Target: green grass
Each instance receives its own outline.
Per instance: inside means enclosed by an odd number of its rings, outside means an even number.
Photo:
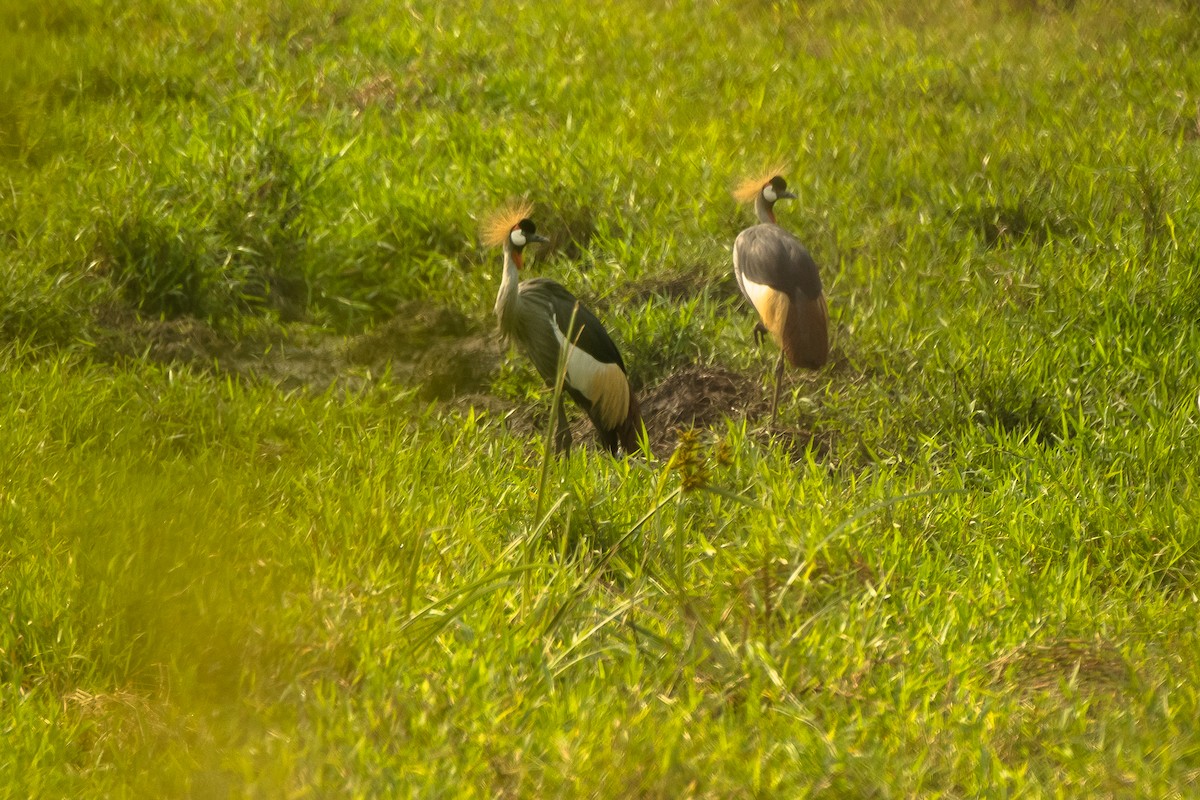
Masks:
[[[198,3],[0,2],[0,760],[0,796],[1190,797],[1200,782],[1200,404],[1200,69],[1196,2],[819,3]],[[780,422],[800,437],[769,436],[740,409],[655,457],[616,462],[589,446],[552,462],[540,493],[543,441],[511,432],[498,410],[422,400],[420,389],[384,375],[310,392],[141,354],[135,325],[181,319],[229,340],[369,333],[417,301],[489,324],[500,258],[477,243],[478,218],[510,196],[529,196],[551,245],[529,252],[528,273],[555,276],[602,313],[644,393],[695,362],[739,370],[765,395],[775,352],[753,347],[751,314],[729,286],[729,244],[751,216],[728,196],[736,178],[782,156],[800,200],[777,210],[821,262],[835,334],[834,363],[816,375],[790,376]],[[519,360],[495,373],[489,392],[545,413],[549,398]]]

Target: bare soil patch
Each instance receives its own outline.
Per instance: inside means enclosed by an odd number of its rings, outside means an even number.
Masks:
[[[673,300],[688,300],[706,293],[717,299],[732,299],[738,297],[740,293],[736,281],[731,272],[724,274],[718,279],[708,278],[703,267],[697,266],[693,269],[646,278],[632,283],[620,295],[623,301],[639,304],[651,299],[662,298]]]
[[[101,318],[107,331],[97,344],[101,355],[112,359],[143,358],[162,363],[177,363],[252,380],[264,380],[288,389],[304,388],[322,391],[334,386],[355,390],[386,375],[418,389],[421,397],[442,401],[466,393],[486,391],[499,364],[500,348],[491,333],[456,309],[413,303],[401,307],[392,319],[359,336],[344,336],[305,326],[291,325],[234,336],[191,318],[167,320],[146,319],[127,311],[112,308]]]
[[[1122,690],[1136,677],[1136,672],[1113,643],[1097,637],[1094,641],[1064,638],[1018,647],[992,661],[989,667],[994,683],[1011,687],[1015,691],[1027,694],[1041,692],[1062,691],[1065,686],[1073,685],[1075,690],[1093,694],[1112,694]]]
[[[421,395],[428,399],[447,400],[463,394],[486,391],[499,365],[501,348],[498,337],[457,310],[445,307],[428,307],[413,302],[389,321],[347,343],[345,352],[348,363],[369,367],[377,373],[387,369],[396,378],[408,384],[420,386]]]
[[[287,389],[326,391],[332,387],[353,391],[387,377],[417,389],[419,396],[463,409],[471,407],[499,418],[514,435],[535,439],[545,435],[549,412],[549,402],[517,403],[489,393],[503,354],[502,344],[494,330],[454,309],[415,302],[403,305],[391,319],[362,334],[350,337],[296,324],[267,328],[235,336],[190,318],[167,320],[145,319],[123,308],[108,309],[101,317],[106,332],[96,344],[100,355],[115,360],[143,358],[162,363],[174,363],[254,381],[266,381]],[[815,439],[810,430],[766,424],[770,396],[761,379],[720,365],[694,364],[679,369],[637,393],[652,452],[663,457],[673,451],[680,431],[694,428],[724,434],[726,419],[747,419],[755,439],[782,443],[795,459],[803,458],[810,445],[827,452],[829,443]],[[574,441],[583,446],[595,441],[590,421],[567,400]]]

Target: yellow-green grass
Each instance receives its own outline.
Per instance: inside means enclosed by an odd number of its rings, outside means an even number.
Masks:
[[[1196,614],[1200,528],[1200,59],[1200,14],[1194,2],[658,3],[22,3],[0,2],[0,795],[13,796],[1187,797],[1200,781],[1200,641]],[[780,419],[813,448],[764,434],[740,409],[656,459],[613,460],[589,447],[552,462],[540,491],[543,442],[512,433],[498,413],[420,400],[417,388],[379,376],[325,392],[284,389],[213,369],[112,355],[131,318],[193,318],[233,340],[265,329],[363,333],[417,300],[486,322],[499,277],[499,258],[476,241],[480,214],[511,196],[528,196],[552,245],[529,253],[527,273],[553,275],[602,312],[642,389],[697,361],[764,375],[776,354],[753,346],[751,310],[729,288],[729,244],[751,217],[728,196],[737,177],[783,157],[800,200],[777,210],[821,263],[835,332],[834,363],[817,375],[791,376]],[[549,402],[519,360],[497,374],[491,392],[535,407]]]

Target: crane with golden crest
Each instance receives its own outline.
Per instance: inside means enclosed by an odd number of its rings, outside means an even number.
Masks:
[[[549,387],[555,386],[560,354],[565,346],[567,351],[563,389],[587,413],[604,447],[615,456],[620,449],[629,454],[638,449],[638,439],[644,430],[636,397],[631,389],[621,354],[599,319],[569,291],[553,280],[542,277],[520,280],[518,275],[524,266],[523,249],[531,243],[545,243],[550,240],[538,233],[535,224],[529,217],[533,206],[526,203],[513,203],[487,217],[482,227],[482,239],[487,245],[503,247],[503,275],[494,308],[501,333],[531,361]],[[562,404],[558,405],[555,443],[559,452],[569,451],[572,439]]]
[[[829,351],[827,306],[817,265],[809,252],[794,235],[778,225],[774,210],[775,203],[783,199],[797,199],[782,176],[780,167],[743,181],[734,191],[734,197],[741,203],[753,202],[758,223],[742,231],[736,238],[733,248],[734,273],[741,291],[754,307],[761,320],[755,325],[755,338],[758,343],[768,333],[780,348],[771,407],[771,423],[775,420],[785,360],[795,367],[818,369],[826,363]]]

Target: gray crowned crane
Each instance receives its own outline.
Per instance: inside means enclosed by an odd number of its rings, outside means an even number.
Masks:
[[[754,329],[757,343],[768,332],[780,348],[771,409],[771,422],[775,420],[785,358],[794,367],[817,369],[826,363],[828,356],[828,313],[818,268],[808,250],[790,233],[777,224],[773,206],[780,199],[796,199],[776,169],[763,176],[747,179],[735,189],[734,196],[740,203],[753,201],[759,223],[744,230],[737,236],[733,248],[734,275],[742,292],[755,308],[760,318]]]
[[[523,265],[523,249],[530,243],[547,243],[530,218],[531,204],[514,204],[491,215],[483,225],[482,233],[485,244],[503,247],[504,271],[495,306],[500,331],[530,360],[548,386],[554,387],[563,342],[569,342],[563,387],[568,395],[588,414],[602,444],[611,454],[636,452],[643,427],[637,400],[631,388],[620,352],[599,320],[564,287],[549,278],[518,279]],[[572,439],[562,404],[557,409],[556,447],[559,452],[569,451]]]

